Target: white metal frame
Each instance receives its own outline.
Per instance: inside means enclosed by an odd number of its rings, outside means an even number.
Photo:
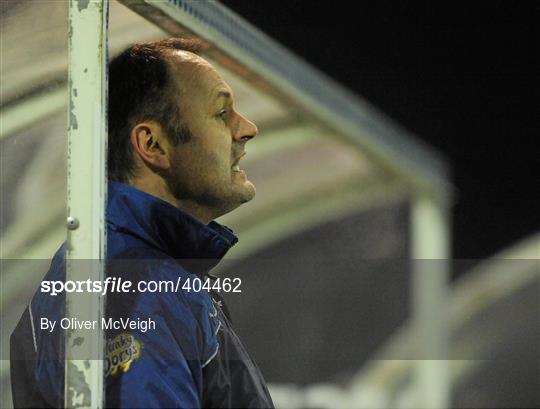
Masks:
[[[106,106],[107,84],[107,24],[108,0],[88,1],[69,0],[69,81],[68,140],[67,223],[66,280],[103,280],[104,273],[103,268],[106,249],[106,232],[104,222],[106,195]],[[99,322],[96,330],[76,329],[65,331],[65,406],[69,408],[76,407],[103,408],[103,367],[104,347],[101,318],[104,314],[104,298],[98,293],[80,294],[66,292],[66,317]]]
[[[413,200],[411,215],[411,229],[412,297],[413,325],[416,341],[412,352],[415,363],[413,373],[416,390],[417,404],[418,409],[442,409],[448,407],[450,402],[450,382],[448,365],[449,353],[449,318],[448,303],[450,256],[448,209],[440,197],[427,194],[419,194]]]
[[[360,98],[299,58],[217,1],[177,0],[118,0],[132,10],[172,35],[193,34],[206,41],[208,47],[205,53],[255,86],[285,102],[289,110],[308,117],[339,135],[356,148],[361,148],[364,154],[369,154],[382,167],[401,176],[404,182],[414,187],[447,193],[448,185],[446,164],[439,154],[399,126],[364,100]]]
[[[311,119],[341,137],[354,148],[360,149],[386,170],[398,177],[412,192],[413,202],[412,217],[413,303],[414,317],[420,341],[418,351],[429,354],[430,360],[419,359],[415,378],[418,389],[419,407],[444,408],[449,406],[448,374],[445,361],[448,335],[446,305],[449,249],[447,211],[449,192],[446,166],[440,157],[375,109],[296,57],[238,16],[215,1],[170,0],[166,1],[136,0],[119,0],[126,6],[173,35],[195,34],[208,43],[207,54],[236,72],[256,86],[286,102],[291,109]],[[68,216],[78,218],[79,227],[68,232],[68,280],[77,277],[77,270],[70,268],[69,260],[83,259],[104,260],[105,252],[104,206],[106,202],[105,159],[106,31],[107,1],[70,1],[70,138],[68,196]],[[101,407],[103,400],[102,360],[82,362],[75,359],[72,332],[66,339],[66,407],[75,406],[78,402],[68,401],[69,391],[76,391],[75,397],[86,401],[81,386],[74,383],[73,368],[83,372],[90,391],[89,407]],[[77,305],[68,297],[67,308],[71,315],[90,314],[98,320],[103,310],[103,299],[95,297],[89,305]],[[96,349],[85,353],[102,358],[103,333],[95,333],[85,345]],[[91,279],[100,279],[104,272],[96,268]],[[439,260],[431,263],[415,262],[420,259]]]
[[[449,232],[447,214],[450,192],[445,163],[439,156],[368,104],[298,58],[216,1],[170,0],[166,1],[134,0],[119,0],[131,9],[173,35],[194,34],[208,42],[207,54],[250,81],[253,85],[273,94],[299,113],[309,117],[342,137],[353,147],[367,154],[386,170],[397,176],[410,189],[413,205],[411,216],[411,255],[413,271],[411,300],[414,318],[420,341],[415,355],[418,359],[414,378],[417,392],[418,407],[433,408],[449,407],[449,387],[447,369],[447,348],[448,332],[446,295],[449,270]]]

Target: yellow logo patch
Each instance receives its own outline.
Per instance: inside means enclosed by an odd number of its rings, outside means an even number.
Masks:
[[[105,376],[112,375],[116,375],[119,371],[126,372],[130,369],[131,364],[140,357],[142,346],[140,342],[133,336],[127,333],[122,333],[112,339],[107,339],[106,350]]]

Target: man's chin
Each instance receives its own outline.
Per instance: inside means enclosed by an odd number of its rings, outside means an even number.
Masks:
[[[222,216],[233,211],[243,204],[248,202],[252,200],[255,195],[255,186],[251,182],[247,181],[240,185],[236,185],[230,193],[226,200],[221,201],[218,213],[215,218]]]
[[[250,201],[255,197],[256,191],[255,186],[250,181],[246,181],[241,188],[241,192],[239,192],[239,197],[240,201],[242,204]]]

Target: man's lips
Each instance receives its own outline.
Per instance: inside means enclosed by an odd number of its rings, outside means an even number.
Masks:
[[[245,151],[235,159],[231,166],[232,170],[237,171],[239,171],[239,161],[240,161],[242,157],[246,155],[246,153]]]

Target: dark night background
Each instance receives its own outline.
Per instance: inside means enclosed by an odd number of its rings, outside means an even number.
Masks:
[[[537,19],[540,2],[510,2],[494,1],[476,5],[461,3],[357,2],[324,2],[289,0],[283,2],[265,1],[221,0],[224,4],[301,57],[372,103],[446,156],[452,169],[452,179],[457,191],[453,212],[453,257],[475,259],[487,257],[525,237],[540,230],[540,145],[538,127],[537,70],[535,56],[538,46],[534,24]]]

